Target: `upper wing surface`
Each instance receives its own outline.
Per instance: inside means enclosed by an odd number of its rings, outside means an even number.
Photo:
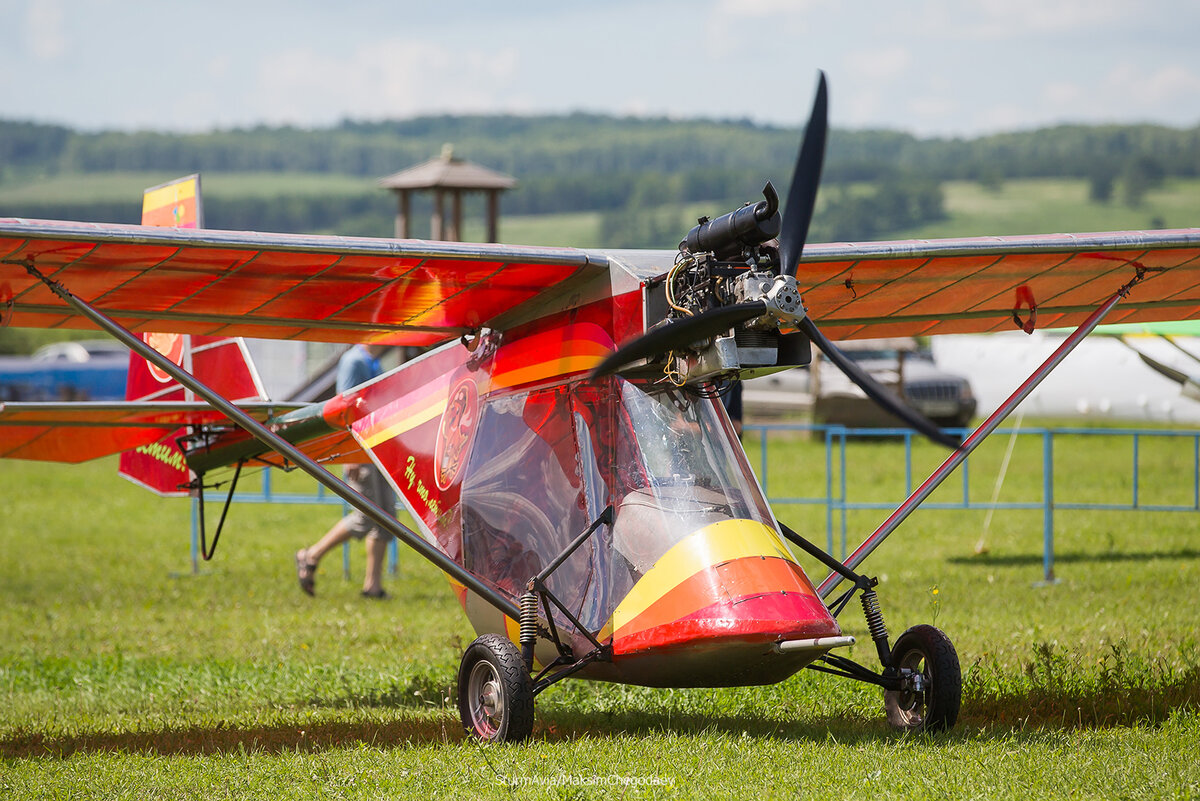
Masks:
[[[590,280],[609,269],[605,257],[568,249],[175,229],[0,219],[0,314],[9,325],[36,327],[80,327],[88,324],[24,269],[29,263],[131,329],[341,342],[382,341],[396,344],[429,345],[485,325],[548,292]],[[1106,320],[1116,324],[1200,318],[1200,229],[815,245],[806,246],[796,278],[810,313],[832,339],[987,332],[1012,329],[1016,316],[1041,328],[1073,326],[1140,273],[1144,276]],[[643,279],[671,267],[673,252],[652,252]]]
[[[24,327],[91,327],[24,267],[31,265],[131,330],[340,342],[378,341],[390,344],[429,345],[471,330],[567,281],[588,279],[608,269],[578,250],[568,249],[182,229],[0,218],[0,323]]]
[[[1024,323],[1036,314],[1036,328],[1073,327],[1141,272],[1144,276],[1105,320],[1110,323],[1131,323],[1200,318],[1200,228],[1184,230],[817,245],[806,246],[796,278],[809,313],[832,339],[844,339],[988,332],[1014,329],[1014,311]]]

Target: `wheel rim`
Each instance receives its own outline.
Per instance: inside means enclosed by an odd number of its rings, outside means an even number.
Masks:
[[[493,739],[500,731],[504,723],[505,703],[502,681],[495,667],[485,660],[481,660],[472,667],[467,684],[467,702],[472,725],[476,732],[484,739]]]
[[[907,729],[917,729],[923,725],[927,715],[926,699],[932,679],[928,661],[919,649],[911,649],[895,662],[895,667],[923,674],[926,689],[922,692],[902,691],[885,691],[885,709],[890,724],[896,727]]]

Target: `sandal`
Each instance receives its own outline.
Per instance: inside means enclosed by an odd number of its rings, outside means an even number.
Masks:
[[[297,552],[295,557],[297,574],[299,584],[302,591],[311,596],[315,596],[315,573],[317,564],[308,560],[307,549],[302,549]]]

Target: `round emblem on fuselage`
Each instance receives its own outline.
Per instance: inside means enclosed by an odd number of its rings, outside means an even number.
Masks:
[[[438,488],[444,491],[450,487],[458,477],[466,460],[472,436],[478,417],[478,392],[473,378],[466,378],[453,387],[449,395],[446,409],[441,419],[435,447],[436,467],[435,475]]]

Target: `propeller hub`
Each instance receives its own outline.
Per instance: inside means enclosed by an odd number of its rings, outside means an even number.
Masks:
[[[780,321],[797,322],[804,317],[806,312],[801,295],[794,277],[787,275],[777,275],[765,298],[769,312],[775,315]]]
[[[776,326],[782,323],[798,323],[807,313],[794,277],[761,272],[750,272],[741,277],[735,286],[735,297],[741,303],[760,302],[765,303],[764,314],[759,317],[753,327],[763,328]]]

